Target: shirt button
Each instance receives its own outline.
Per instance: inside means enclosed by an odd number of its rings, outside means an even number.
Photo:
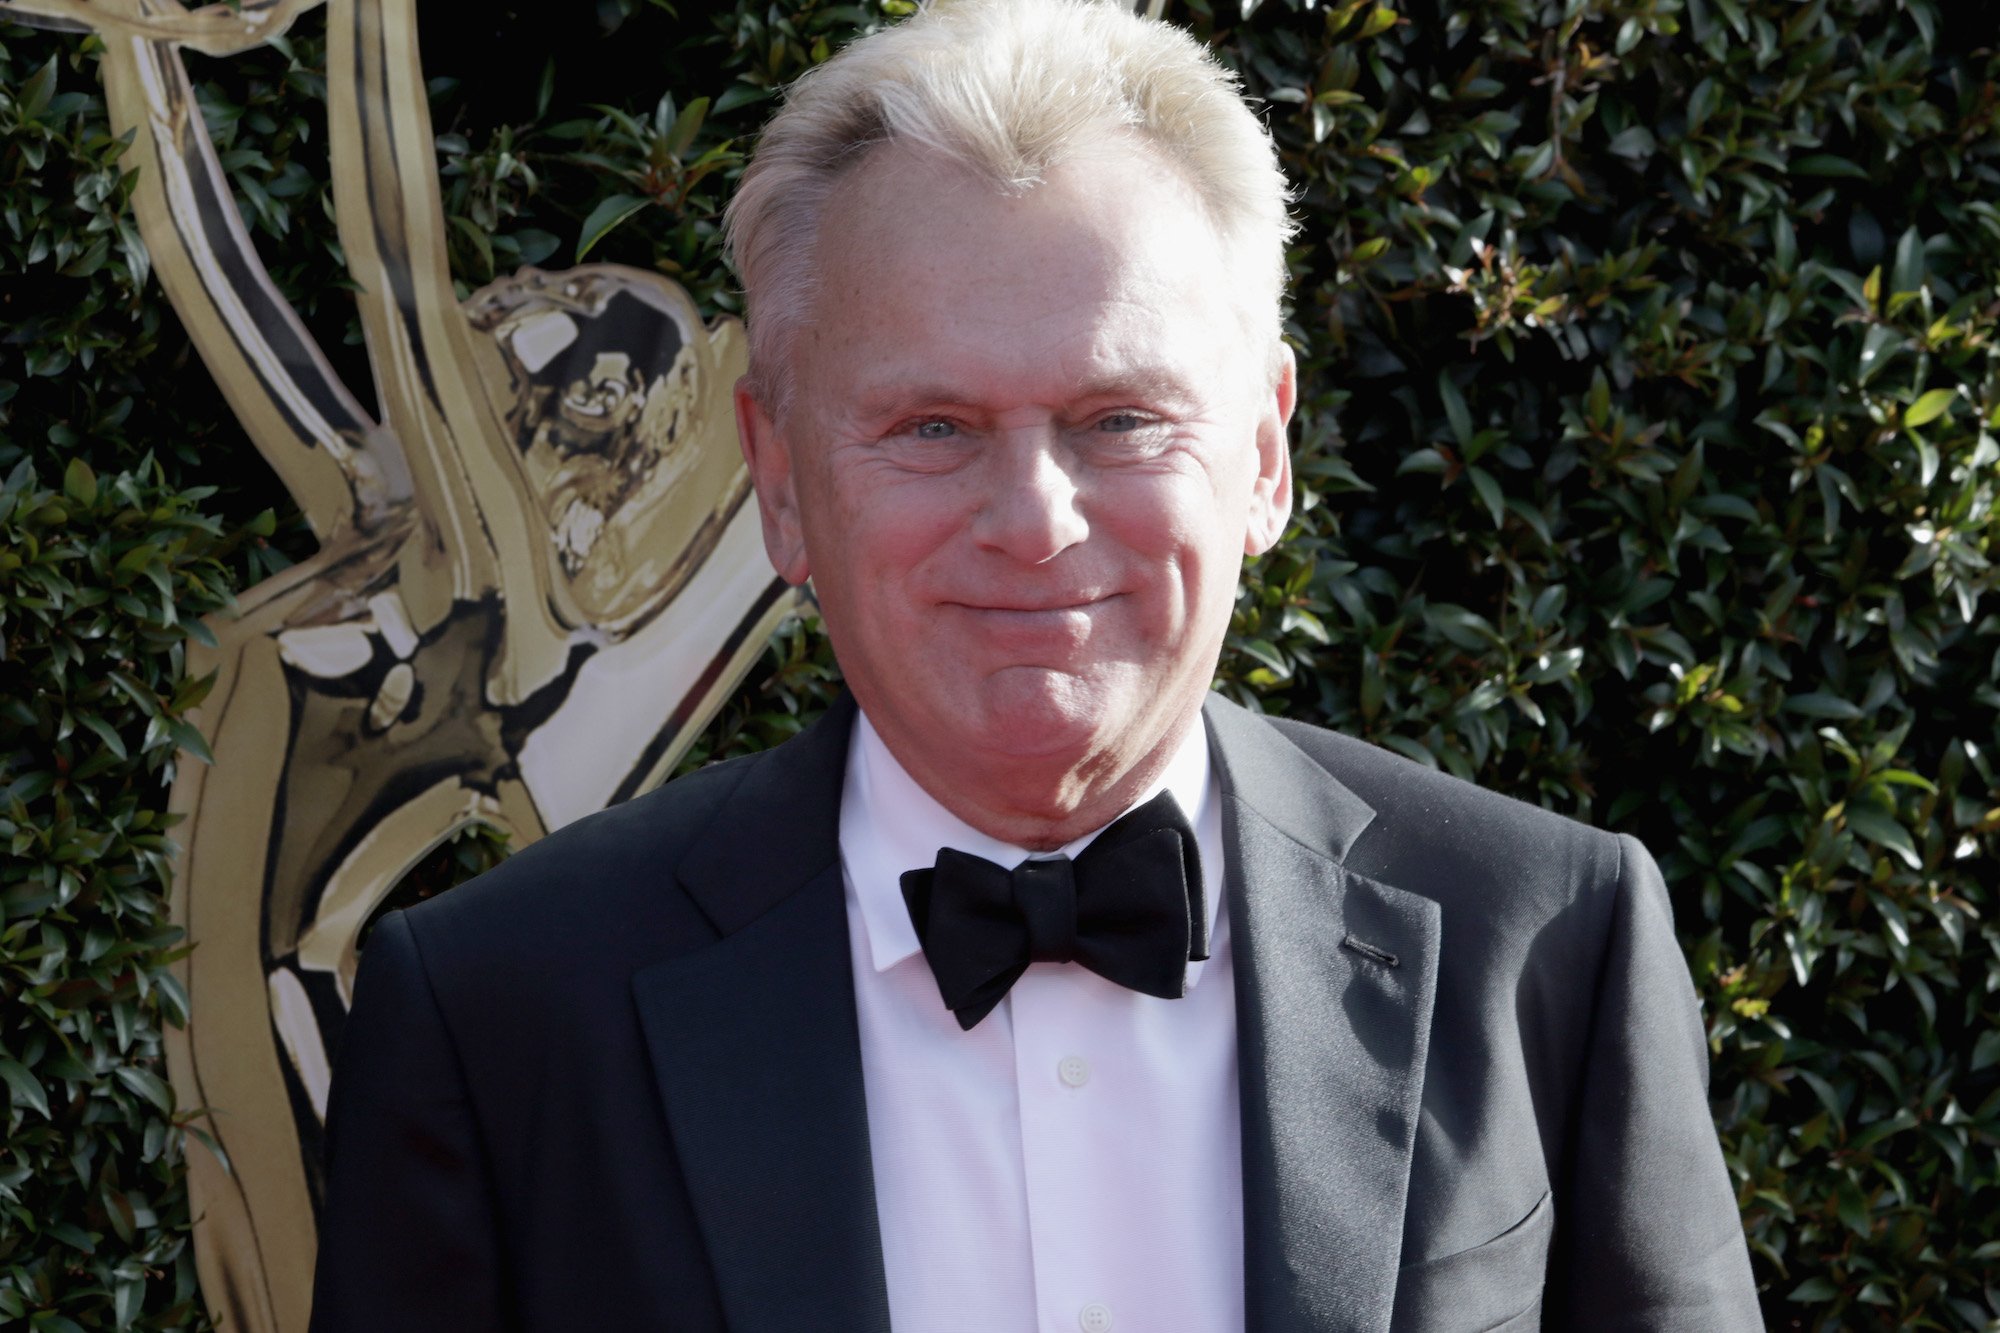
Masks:
[[[1112,1327],[1112,1316],[1108,1306],[1099,1302],[1093,1302],[1083,1307],[1079,1314],[1079,1325],[1084,1333],[1107,1333]]]
[[[1089,1081],[1091,1071],[1087,1062],[1081,1056],[1071,1055],[1062,1059],[1058,1065],[1058,1076],[1067,1087],[1080,1088]],[[1101,1305],[1091,1305],[1086,1310],[1105,1310]],[[1109,1328],[1108,1322],[1101,1327]],[[1108,1309],[1104,1317],[1108,1320]]]

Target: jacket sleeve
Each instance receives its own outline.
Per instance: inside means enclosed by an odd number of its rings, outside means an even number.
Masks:
[[[1556,1247],[1544,1300],[1551,1328],[1686,1333],[1727,1333],[1763,1328],[1740,1218],[1707,1103],[1708,1052],[1698,1004],[1674,931],[1666,888],[1654,860],[1637,840],[1621,835],[1619,875],[1606,944],[1599,965],[1570,1157],[1558,1186]]]
[[[326,1146],[327,1183],[320,1228],[310,1333],[433,1333],[438,1329],[499,1330],[507,1327],[494,1196],[459,1058],[432,991],[416,939],[400,911],[383,916],[370,933],[355,984],[354,1003],[342,1034],[329,1099]]]

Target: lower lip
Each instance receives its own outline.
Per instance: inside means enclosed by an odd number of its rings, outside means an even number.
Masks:
[[[986,606],[960,603],[951,604],[960,610],[981,616],[1004,618],[1018,618],[1030,621],[1041,619],[1088,615],[1112,599],[1105,597],[1076,603],[1044,608],[1021,608]]]
[[[953,604],[954,608],[965,615],[978,630],[1009,636],[1072,638],[1090,633],[1095,617],[1111,599],[1105,598],[1083,603],[1043,609],[1015,609]]]

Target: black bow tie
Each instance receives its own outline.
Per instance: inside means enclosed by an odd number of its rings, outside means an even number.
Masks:
[[[1184,995],[1186,962],[1208,958],[1207,916],[1198,849],[1193,832],[1170,794],[1164,791],[1111,824],[1078,856],[1026,860],[1010,871],[990,861],[949,848],[939,850],[934,867],[903,873],[900,884],[918,937],[946,1004],[966,1031],[985,1018],[1032,961],[1077,962],[1108,979],[1142,993],[1173,999]]]

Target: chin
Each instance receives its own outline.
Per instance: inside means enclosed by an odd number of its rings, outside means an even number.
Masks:
[[[1075,763],[1107,748],[1107,740],[1131,725],[1132,710],[1112,691],[1064,672],[1038,668],[1015,668],[987,680],[976,712],[982,720],[983,746],[990,751],[1019,759],[1069,759]]]

